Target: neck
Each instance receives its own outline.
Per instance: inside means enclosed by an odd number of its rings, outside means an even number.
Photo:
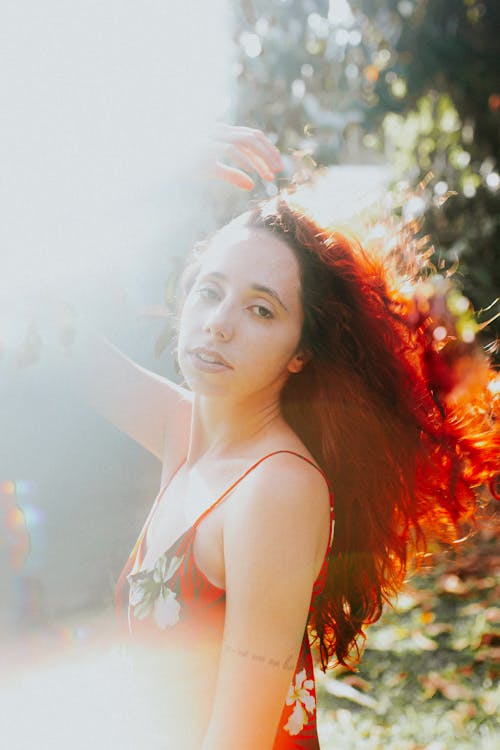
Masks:
[[[190,441],[187,460],[187,465],[194,465],[201,457],[227,457],[241,455],[245,448],[262,440],[271,432],[284,423],[280,409],[279,400],[274,399],[256,404],[253,400],[242,403],[230,402],[223,398],[217,398],[195,395],[193,407]]]

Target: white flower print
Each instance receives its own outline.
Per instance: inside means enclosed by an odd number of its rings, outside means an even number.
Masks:
[[[296,701],[292,712],[289,717],[288,721],[283,728],[291,735],[295,735],[299,734],[303,727],[307,722],[308,716],[300,701]]]
[[[162,629],[174,625],[179,621],[180,605],[176,598],[176,593],[165,587],[160,593],[155,602],[154,607],[154,612],[153,617],[158,626]]]
[[[166,554],[163,554],[157,561],[153,569],[153,580],[158,583],[166,583],[172,578],[182,561],[182,559],[175,556],[169,561]]]
[[[183,558],[174,556],[169,560],[165,553],[156,562],[154,568],[127,575],[130,586],[129,603],[134,609],[134,615],[139,621],[152,614],[154,620],[161,629],[174,625],[179,621],[180,611],[180,605],[176,598],[176,594],[165,585],[175,574],[182,562]]]
[[[130,592],[129,599],[130,605],[134,607],[141,602],[145,595],[145,590],[140,580],[134,580],[133,576],[128,576],[130,587]]]
[[[284,728],[291,735],[295,735],[299,734],[303,727],[308,721],[308,714],[313,714],[316,706],[315,697],[310,693],[314,688],[314,681],[311,679],[307,679],[306,670],[302,669],[295,677],[295,682],[290,685],[285,704],[289,706],[293,705],[293,709]]]

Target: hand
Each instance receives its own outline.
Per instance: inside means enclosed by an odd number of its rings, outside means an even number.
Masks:
[[[276,174],[283,170],[283,164],[279,152],[262,131],[242,126],[233,126],[219,123],[214,129],[211,142],[205,160],[203,172],[211,176],[229,183],[243,190],[253,190],[254,182],[247,172],[256,173],[262,178],[269,181],[273,180]],[[226,161],[232,162],[235,166],[230,166]]]

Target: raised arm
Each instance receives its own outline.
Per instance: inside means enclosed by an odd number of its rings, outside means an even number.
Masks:
[[[237,503],[229,504],[224,525],[224,549],[227,598],[225,628],[216,695],[211,719],[202,750],[271,750],[282,710],[293,675],[306,625],[313,584],[328,543],[329,504],[328,491],[324,480],[314,468],[301,465],[293,456],[276,456],[257,472],[238,494]]]
[[[137,364],[101,334],[85,324],[78,324],[73,342],[61,358],[61,371],[72,387],[89,405],[120,430],[128,435],[160,460],[175,463],[184,455],[187,444],[191,414],[191,393],[176,384]]]
[[[191,398],[189,392],[135,363],[102,335],[84,325],[80,325],[78,334],[73,345],[69,347],[70,355],[63,365],[67,375],[92,407],[118,428],[127,434],[163,462],[175,466],[186,455],[191,413]],[[220,124],[214,129],[197,169],[209,177],[227,182],[241,189],[251,189],[255,183],[247,173],[257,173],[265,179],[272,179],[283,167],[279,152],[259,129]],[[67,306],[71,320],[71,306]]]

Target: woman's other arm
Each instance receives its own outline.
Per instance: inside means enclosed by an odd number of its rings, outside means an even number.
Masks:
[[[76,339],[68,349],[68,355],[63,364],[64,373],[87,402],[99,413],[162,461],[175,467],[186,453],[191,413],[191,394],[183,388],[135,363],[102,335],[84,324],[79,324]],[[241,189],[251,189],[254,183],[247,173],[257,173],[265,179],[272,179],[283,167],[279,152],[261,130],[246,127],[220,124],[215,127],[210,143],[206,147],[201,163],[197,165],[198,171],[209,177],[227,182]],[[61,338],[71,338],[71,329],[75,316],[71,306],[63,303],[59,312]]]
[[[104,336],[86,324],[79,323],[75,333],[74,340],[60,360],[60,368],[70,387],[101,415],[162,461],[171,458],[173,464],[185,448],[184,442],[188,439],[191,412],[191,396],[190,392],[134,362]],[[175,425],[175,429],[167,429],[167,425]]]
[[[294,672],[307,620],[313,584],[328,543],[329,517],[329,500],[327,487],[321,475],[312,467],[302,467],[293,456],[278,456],[249,478],[234,504],[229,503],[224,528],[224,547],[227,598],[225,627],[216,694],[211,718],[202,750],[271,750],[286,697]]]

